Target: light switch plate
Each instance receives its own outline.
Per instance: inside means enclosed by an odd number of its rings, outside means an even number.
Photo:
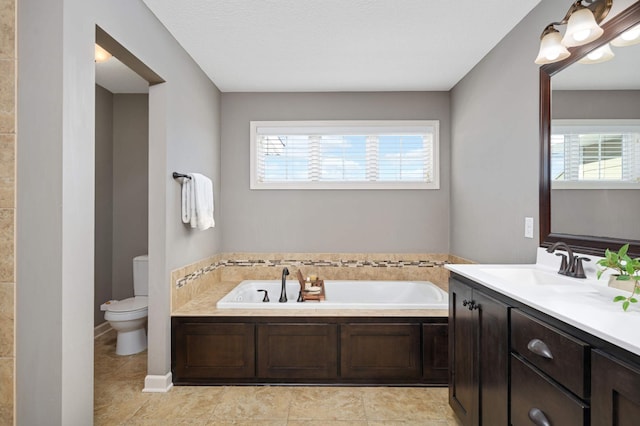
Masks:
[[[525,229],[524,234],[525,238],[533,238],[534,226],[534,221],[532,217],[525,217]]]

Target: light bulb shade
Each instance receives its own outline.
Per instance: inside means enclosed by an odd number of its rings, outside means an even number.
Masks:
[[[562,44],[567,47],[581,46],[597,39],[602,35],[604,31],[597,23],[593,14],[590,9],[582,7],[574,11],[569,18],[566,31],[563,39],[562,40]]]
[[[608,43],[588,53],[585,57],[578,61],[579,63],[586,64],[595,64],[608,61],[614,57],[614,53],[611,49],[609,43]]]
[[[618,47],[623,47],[632,45],[640,43],[640,24],[631,28],[610,42],[612,45]]]
[[[94,60],[99,63],[104,62],[110,59],[112,56],[110,53],[103,48],[97,44],[95,44],[95,53]]]
[[[565,59],[570,56],[570,52],[562,45],[560,33],[557,30],[553,29],[543,36],[540,45],[540,49],[537,57],[535,63],[540,65],[552,63]]]

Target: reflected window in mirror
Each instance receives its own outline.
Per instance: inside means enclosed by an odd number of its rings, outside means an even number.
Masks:
[[[551,173],[552,189],[640,189],[640,120],[590,120],[553,120],[551,130]]]

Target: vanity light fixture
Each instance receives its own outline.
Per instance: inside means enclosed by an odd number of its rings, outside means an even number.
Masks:
[[[96,43],[95,46],[95,52],[94,61],[98,63],[105,62],[111,58],[113,56],[109,52]]]
[[[603,34],[603,30],[599,25],[607,15],[611,8],[613,0],[578,0],[572,4],[564,18],[560,21],[549,24],[542,33],[541,38],[540,50],[534,63],[541,65],[556,62],[567,58],[570,54],[566,47],[572,47],[581,46],[597,39]],[[564,36],[561,38],[556,26],[567,25]]]

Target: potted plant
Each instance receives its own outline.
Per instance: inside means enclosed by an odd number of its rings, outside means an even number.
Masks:
[[[631,292],[631,296],[617,296],[612,300],[615,302],[623,302],[622,307],[625,312],[632,303],[637,303],[636,294],[640,294],[640,258],[632,259],[627,253],[630,244],[626,244],[620,248],[618,252],[610,251],[608,248],[605,252],[605,257],[596,263],[605,268],[597,271],[597,277],[600,278],[606,269],[611,269],[618,272],[610,277],[609,285],[617,288],[624,289]],[[619,285],[625,283],[628,285]]]

